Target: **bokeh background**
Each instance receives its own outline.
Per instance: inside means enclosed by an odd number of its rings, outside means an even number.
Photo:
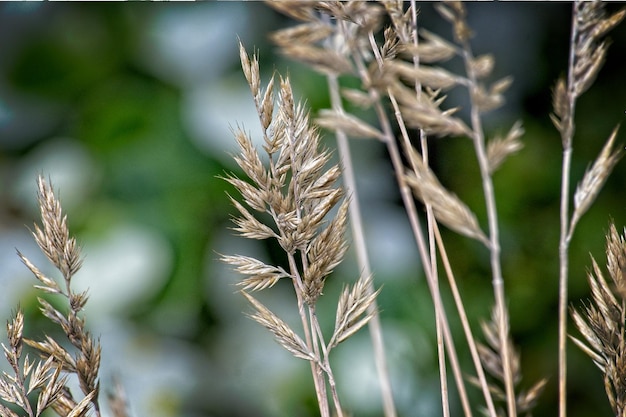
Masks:
[[[267,39],[269,32],[293,24],[260,2],[52,4],[23,2],[0,4],[0,311],[6,319],[19,302],[28,315],[26,333],[33,336],[58,332],[38,316],[33,278],[14,253],[16,247],[51,275],[27,230],[38,219],[34,178],[41,173],[52,181],[68,214],[70,227],[84,248],[85,262],[74,283],[91,292],[86,321],[103,345],[102,386],[106,389],[116,375],[127,389],[132,416],[308,417],[317,413],[308,364],[283,352],[267,332],[241,314],[250,310],[236,290],[237,276],[217,261],[220,253],[238,253],[272,259],[272,247],[231,236],[226,183],[217,177],[237,169],[230,156],[235,151],[231,130],[239,125],[254,136],[259,131],[252,101],[238,61],[237,39],[260,52],[264,80],[275,70],[290,75],[296,93],[315,111],[330,105],[323,78],[302,66],[281,57]],[[496,56],[495,77],[514,75],[506,107],[486,118],[488,134],[504,133],[519,118],[525,123],[524,149],[505,163],[495,178],[501,226],[504,271],[514,337],[522,352],[523,385],[529,386],[541,376],[551,379],[534,415],[547,416],[556,414],[556,324],[561,143],[550,121],[551,87],[566,68],[571,6],[566,3],[468,3],[475,54],[490,52]],[[401,416],[440,416],[432,306],[383,146],[370,140],[352,143],[376,284],[383,287],[379,300],[397,405]],[[578,181],[626,110],[626,32],[624,25],[613,32],[608,59],[595,85],[578,102],[572,184]],[[625,163],[619,164],[591,211],[581,221],[571,247],[571,303],[578,306],[588,293],[585,275],[590,253],[603,260],[604,234],[612,217],[620,231],[626,223],[624,196]],[[368,335],[364,330],[342,345],[332,357],[345,407],[359,417],[382,415]],[[488,315],[492,303],[487,252],[475,243],[445,234],[475,330]],[[467,139],[433,140],[431,158],[444,183],[460,195],[486,225],[477,168]],[[570,416],[610,415],[600,372],[571,344],[569,376]],[[355,279],[358,270],[351,252],[328,285],[321,319],[332,325],[336,298],[342,283]],[[294,301],[288,286],[277,286],[262,299],[283,318],[293,321]],[[451,30],[426,2],[420,11],[420,25],[448,38]],[[450,107],[464,96],[451,92]]]

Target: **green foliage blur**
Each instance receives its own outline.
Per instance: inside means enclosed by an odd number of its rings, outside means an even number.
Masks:
[[[251,99],[238,62],[237,36],[250,51],[258,47],[266,81],[274,69],[291,77],[297,94],[315,111],[329,106],[323,78],[297,63],[287,62],[269,43],[267,34],[291,23],[261,3],[216,2],[191,4],[97,3],[6,3],[0,5],[0,198],[1,259],[17,263],[14,246],[36,258],[37,251],[26,234],[37,217],[34,187],[37,172],[49,177],[59,193],[72,230],[86,249],[85,270],[92,262],[98,269],[77,277],[99,303],[88,318],[103,335],[103,388],[118,373],[128,391],[133,416],[309,417],[317,414],[308,365],[280,350],[269,335],[241,314],[249,310],[235,288],[236,276],[215,261],[219,253],[253,253],[271,259],[278,256],[270,244],[254,246],[230,235],[232,209],[226,193],[234,193],[219,176],[234,170],[231,128],[256,129]],[[495,176],[502,240],[502,257],[513,335],[522,352],[523,386],[545,377],[551,378],[534,416],[556,414],[558,244],[561,143],[549,119],[552,85],[566,69],[570,16],[570,4],[468,4],[476,54],[494,52],[497,76],[514,75],[509,106],[487,118],[489,136],[506,132],[515,119],[523,120],[525,149],[507,161]],[[380,253],[373,253],[377,286],[384,286],[379,299],[398,404],[402,417],[440,415],[432,306],[412,242],[408,242],[405,263],[392,269]],[[601,149],[614,126],[624,121],[626,106],[626,30],[623,25],[613,32],[607,61],[594,86],[578,101],[572,189]],[[571,246],[570,300],[577,307],[589,294],[585,276],[591,254],[602,263],[605,233],[612,218],[620,231],[626,224],[625,183],[626,169],[622,161],[579,226]],[[353,146],[364,189],[362,197],[370,233],[406,232],[406,222],[382,146],[361,141]],[[357,416],[380,416],[367,333],[362,332],[339,349],[334,362],[339,368],[339,392]],[[483,247],[447,232],[445,237],[475,330],[488,315],[492,301],[488,256]],[[486,224],[477,166],[469,143],[463,139],[433,140],[431,160],[442,181],[474,209],[482,225]],[[600,373],[573,344],[569,347],[570,417],[609,414]],[[14,298],[1,300],[0,309],[6,317],[19,302],[27,311],[27,334],[35,336],[56,331],[38,317],[33,280],[25,269],[15,265],[1,269],[0,281]],[[356,278],[354,257],[350,254],[328,290],[326,319],[332,324],[336,297],[342,282]],[[283,318],[295,309],[288,286],[278,286],[267,300]],[[419,18],[424,26],[449,39],[450,30],[426,3]],[[101,282],[118,270],[124,279]],[[386,236],[392,248],[404,239]],[[617,141],[626,143],[623,131]]]

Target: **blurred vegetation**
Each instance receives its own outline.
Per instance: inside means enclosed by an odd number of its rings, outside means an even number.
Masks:
[[[268,360],[281,366],[292,359],[272,351],[244,360],[235,356],[256,351],[251,344],[278,351],[268,335],[251,325],[236,334],[244,304],[215,260],[228,231],[231,210],[220,175],[235,168],[218,144],[229,138],[204,137],[213,147],[199,147],[184,111],[190,91],[210,87],[194,80],[175,80],[155,43],[145,41],[163,27],[156,24],[169,17],[185,28],[185,19],[201,11],[232,20],[232,28],[246,27],[244,33],[220,32],[201,50],[210,56],[219,43],[233,49],[216,73],[214,84],[246,86],[236,56],[236,35],[240,35],[249,50],[259,47],[265,71],[289,72],[297,91],[314,110],[329,106],[323,79],[297,64],[285,62],[268,43],[267,33],[290,23],[259,3],[162,4],[8,3],[0,5],[0,169],[1,180],[0,223],[4,231],[20,229],[36,220],[34,187],[35,173],[43,171],[73,204],[65,207],[73,232],[84,242],[96,241],[118,225],[136,224],[164,238],[172,257],[163,279],[148,283],[149,290],[115,313],[132,328],[135,347],[153,349],[152,344],[184,346],[179,355],[194,364],[184,369],[193,387],[182,395],[153,394],[159,414],[135,405],[133,415],[235,416],[314,416],[317,405],[304,362],[295,364],[266,384],[276,392],[263,392],[264,380],[249,363]],[[488,4],[468,4],[470,20],[476,33],[476,53],[484,53],[500,41],[489,28],[509,24],[490,17],[512,16],[521,9],[518,44],[497,46],[496,66],[512,73],[525,89],[516,93],[515,114],[498,114],[488,121],[494,132],[505,130],[517,117],[523,119],[525,148],[503,166],[495,177],[502,234],[502,253],[513,334],[522,351],[523,372],[531,381],[548,375],[550,382],[535,415],[554,415],[556,408],[557,272],[561,143],[548,117],[551,110],[551,87],[566,67],[570,4]],[[432,309],[424,280],[413,270],[394,271],[376,270],[376,282],[384,287],[379,299],[384,325],[390,326],[387,344],[395,356],[392,360],[400,374],[395,378],[402,415],[437,415],[437,397],[424,399],[437,393]],[[574,148],[573,187],[601,148],[614,126],[623,120],[626,107],[626,29],[622,26],[612,33],[608,60],[594,86],[578,102]],[[626,166],[619,163],[594,206],[581,222],[571,246],[571,302],[576,305],[589,294],[585,276],[590,254],[602,259],[605,232],[612,217],[618,228],[626,225],[624,191]],[[473,322],[488,316],[491,299],[487,254],[473,242],[445,234]],[[443,181],[485,219],[477,171],[468,143],[461,139],[432,142],[433,162]],[[584,355],[570,344],[570,417],[609,414],[600,375]],[[367,161],[363,166],[384,176],[374,181],[391,208],[400,214],[398,196],[389,190],[394,181],[381,147],[363,142],[354,151]],[[450,31],[426,3],[420,19],[423,25],[446,37]],[[218,105],[201,110],[226,126],[240,123]],[[28,308],[27,325],[36,316],[33,292],[27,291],[20,302]],[[356,275],[351,263],[338,271],[338,282]],[[368,412],[352,402],[356,416],[379,416],[377,408]],[[20,277],[0,276],[3,282],[31,279],[25,271]],[[59,181],[54,173],[68,170],[69,181]],[[221,345],[225,336],[235,334],[233,345]],[[378,205],[376,191],[362,197]],[[76,165],[76,148],[88,163]],[[356,342],[341,348],[347,358]],[[529,52],[537,55],[525,61],[517,55]],[[272,255],[271,246],[255,249]],[[246,389],[255,385],[258,392],[248,393]],[[20,189],[27,182],[30,194]],[[77,190],[63,188],[75,183]],[[251,99],[240,108],[250,108]]]

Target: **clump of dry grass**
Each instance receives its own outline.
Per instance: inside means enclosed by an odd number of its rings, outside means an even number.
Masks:
[[[467,10],[460,2],[440,2],[434,7],[451,26],[453,41],[417,27],[417,5],[398,2],[313,2],[271,1],[270,5],[299,22],[296,26],[278,31],[271,36],[284,55],[304,63],[327,77],[332,108],[320,111],[316,123],[336,134],[349,194],[357,195],[346,137],[371,138],[383,142],[387,147],[433,299],[437,329],[443,413],[449,415],[446,361],[450,362],[465,415],[472,415],[448,322],[450,313],[441,301],[437,264],[441,259],[477,374],[470,378],[482,389],[487,416],[514,415],[529,412],[545,384],[543,378],[527,391],[519,391],[519,356],[511,342],[504,279],[502,275],[498,213],[492,178],[502,163],[522,147],[522,122],[515,122],[504,137],[489,138],[482,127],[484,114],[504,105],[504,95],[513,80],[509,77],[491,80],[496,59],[490,54],[475,56],[471,47],[472,30],[467,23]],[[607,17],[600,2],[576,2],[573,7],[571,48],[567,82],[559,80],[554,91],[554,122],[562,138],[564,152],[561,196],[560,289],[559,389],[561,417],[565,416],[565,351],[567,287],[567,249],[577,222],[592,204],[621,155],[614,147],[617,130],[612,133],[603,150],[581,181],[574,195],[574,212],[570,219],[568,211],[570,168],[576,99],[592,84],[604,60],[608,44],[601,38],[624,18],[623,11]],[[482,243],[489,252],[495,305],[492,322],[483,328],[489,348],[475,340],[444,244],[439,233],[439,224]],[[442,183],[428,164],[428,138],[450,136],[467,137],[472,145],[480,171],[488,227],[484,230],[472,209]],[[445,106],[446,90],[464,88],[469,96],[469,119],[458,117],[457,108]],[[377,120],[373,124],[345,111],[342,99],[364,108],[373,108]],[[360,245],[361,237],[358,206],[352,204],[349,215],[355,220],[352,228],[355,242]],[[354,78],[360,82],[360,88],[341,88],[338,76]],[[464,70],[459,73],[451,72],[443,63],[452,59],[461,60]],[[390,394],[383,389],[386,417],[395,415]],[[426,208],[425,231],[413,197],[421,201]],[[495,410],[493,395],[506,402],[506,412]],[[496,377],[503,386],[497,389],[486,378],[485,371]],[[384,370],[384,349],[377,349],[380,370]],[[411,138],[409,128],[418,129],[419,146]],[[366,254],[359,258],[360,267],[367,268]],[[381,371],[381,386],[387,386],[385,373]],[[381,330],[371,327],[372,334]]]
[[[40,283],[34,287],[46,294],[58,295],[65,299],[67,304],[65,312],[59,309],[42,297],[38,297],[41,312],[48,319],[59,326],[65,335],[67,340],[60,341],[50,336],[37,340],[23,337],[24,316],[19,307],[7,325],[8,345],[3,344],[4,352],[13,374],[4,373],[0,378],[0,415],[8,417],[17,417],[21,415],[6,406],[12,404],[20,408],[30,417],[39,416],[44,410],[49,409],[64,417],[76,417],[90,415],[91,411],[97,416],[101,415],[99,399],[100,386],[99,379],[101,348],[99,340],[93,337],[86,326],[85,319],[81,313],[88,299],[87,292],[76,293],[72,287],[72,280],[82,265],[81,249],[69,232],[66,217],[50,185],[40,176],[37,181],[39,206],[41,214],[41,226],[36,224],[32,233],[36,242],[46,257],[62,275],[61,283],[45,274],[24,255],[18,251],[18,256]],[[73,376],[77,379],[81,392],[79,397],[68,388],[68,380]],[[33,348],[40,358],[37,362],[23,353],[24,344]],[[115,417],[126,417],[124,407],[119,406],[114,411]],[[35,394],[37,398],[34,408],[28,397]],[[111,394],[114,399],[122,398],[117,394]]]
[[[604,387],[615,416],[626,416],[626,251],[625,234],[619,235],[613,223],[606,235],[606,265],[610,278],[610,282],[606,280],[602,270],[596,261],[592,256],[592,269],[588,273],[588,280],[591,288],[592,298],[589,304],[580,309],[570,308],[571,315],[584,340],[572,337],[573,341],[589,356],[604,375]]]
[[[391,158],[434,301],[439,341],[440,365],[445,362],[447,352],[466,416],[471,414],[453,340],[447,322],[447,315],[441,299],[436,269],[437,244],[443,258],[447,258],[442,243],[437,241],[437,222],[483,243],[491,254],[492,278],[495,300],[500,316],[498,335],[500,342],[509,415],[515,415],[515,398],[510,360],[511,353],[507,348],[508,324],[503,281],[501,274],[497,213],[491,175],[507,156],[520,149],[521,123],[514,124],[506,138],[487,142],[482,126],[481,115],[502,105],[504,100],[502,95],[512,80],[507,77],[490,83],[486,81],[495,65],[492,55],[474,57],[469,43],[471,31],[466,22],[466,11],[461,3],[437,4],[437,11],[453,26],[454,44],[425,30],[417,31],[415,3],[405,9],[403,2],[363,3],[328,2],[299,7],[297,13],[288,11],[284,2],[272,2],[272,6],[305,23],[276,33],[273,38],[286,56],[305,62],[328,76],[333,108],[320,114],[317,123],[342,135],[357,137],[367,136],[385,142]],[[485,233],[470,208],[453,193],[445,188],[428,165],[427,137],[464,136],[471,139],[479,163],[488,215],[489,231]],[[452,271],[448,268],[447,273],[460,317],[463,321],[467,341],[490,415],[496,414],[474,339]],[[456,115],[457,108],[443,108],[445,97],[442,92],[453,88],[467,88],[471,104],[471,119],[469,125]],[[377,115],[379,128],[346,113],[339,98],[341,92],[343,98],[363,107],[372,107]],[[360,80],[362,89],[341,90],[337,82],[337,75],[351,75]],[[422,229],[411,191],[427,206],[427,237]],[[465,64],[465,74],[454,74],[439,64],[455,57]],[[409,137],[408,128],[417,128],[420,133],[420,150],[416,149]],[[378,43],[375,35],[380,30],[385,15],[392,23],[382,29],[383,43]],[[441,373],[442,394],[447,392],[446,375]],[[395,121],[389,118],[385,109],[388,105],[394,110]],[[448,413],[448,401],[444,394],[443,402],[444,414]],[[401,133],[397,138],[392,127],[394,122]],[[315,55],[304,53],[315,49]],[[343,162],[349,159],[342,153]]]
[[[245,206],[231,196],[231,200],[240,214],[234,220],[236,232],[249,239],[276,239],[288,258],[287,266],[270,265],[260,260],[242,255],[223,255],[222,260],[247,277],[240,282],[242,293],[256,311],[249,316],[272,332],[279,344],[295,356],[310,361],[321,414],[326,417],[331,415],[326,387],[328,383],[336,415],[343,415],[329,358],[331,350],[364,326],[373,316],[368,310],[378,292],[368,292],[371,283],[369,275],[361,275],[354,285],[345,287],[338,302],[334,330],[329,339],[322,332],[316,311],[317,300],[322,296],[325,282],[334,269],[342,260],[347,247],[344,235],[347,219],[348,201],[343,199],[344,190],[335,184],[342,173],[337,165],[328,166],[331,154],[320,147],[318,130],[310,125],[307,113],[302,104],[295,102],[289,79],[280,77],[277,104],[274,97],[274,76],[265,88],[261,87],[258,59],[254,56],[250,58],[241,44],[240,53],[243,70],[251,89],[263,131],[263,149],[268,159],[267,165],[263,163],[249,136],[240,129],[234,134],[241,151],[234,159],[246,175],[248,181],[229,175],[225,178],[242,196]],[[269,289],[281,279],[289,279],[293,285],[296,301],[295,306],[302,321],[301,336],[267,307],[249,293]],[[258,218],[268,214],[272,224],[265,224]]]
[[[434,6],[453,31],[450,40],[418,27],[416,2],[330,2],[272,1],[270,5],[301,23],[271,35],[283,54],[325,74],[332,103],[311,122],[306,107],[295,99],[289,79],[276,74],[263,87],[256,54],[250,57],[240,43],[240,58],[262,127],[262,154],[242,128],[233,132],[240,149],[234,159],[246,177],[227,174],[224,178],[242,197],[229,196],[238,213],[233,219],[235,233],[252,240],[275,240],[285,254],[286,264],[276,265],[242,254],[220,256],[222,260],[243,275],[239,290],[252,307],[251,318],[269,330],[280,345],[295,357],[309,361],[321,417],[346,416],[329,358],[334,348],[368,324],[379,376],[385,417],[396,415],[376,299],[377,293],[367,251],[347,137],[378,140],[386,146],[418,250],[433,303],[440,377],[442,415],[451,416],[448,384],[454,382],[464,416],[471,417],[477,408],[490,417],[530,415],[548,379],[541,379],[522,389],[521,356],[511,336],[501,256],[498,213],[493,178],[506,159],[522,149],[523,124],[515,121],[504,136],[491,136],[482,128],[485,114],[504,105],[504,96],[512,78],[491,79],[496,62],[492,54],[474,55],[471,44],[472,35],[464,3],[442,2]],[[43,315],[60,327],[65,337],[62,341],[46,335],[42,340],[24,338],[24,316],[19,307],[7,325],[8,344],[2,346],[12,372],[0,376],[0,415],[38,417],[47,408],[64,417],[100,415],[100,342],[88,331],[82,311],[88,299],[87,293],[74,291],[71,284],[82,263],[80,250],[50,185],[41,177],[37,181],[42,224],[34,227],[33,235],[42,252],[61,274],[60,281],[47,276],[19,251],[18,255],[39,281],[38,291],[64,299],[65,308],[58,308],[41,296],[38,300]],[[570,216],[570,176],[576,101],[594,82],[608,51],[604,36],[626,16],[623,10],[607,17],[600,2],[574,2],[572,16],[572,29],[567,79],[559,78],[553,91],[553,121],[563,145],[559,256],[559,416],[566,417],[566,368],[568,249],[577,223],[589,209],[623,152],[616,148],[617,127],[576,187]],[[612,225],[607,236],[607,266],[612,282],[608,283],[594,258],[588,275],[593,300],[581,310],[571,309],[571,316],[586,341],[572,338],[604,373],[605,389],[615,416],[626,416],[626,338],[626,238]],[[484,342],[475,337],[450,257],[440,231],[440,225],[477,242],[490,259],[493,306],[491,319],[481,324]],[[429,163],[429,140],[461,136],[473,150],[482,186],[485,219],[442,182]],[[361,273],[339,295],[332,334],[323,333],[317,310],[327,282],[347,251],[346,231],[349,222]],[[291,282],[300,328],[295,329],[252,294],[270,290],[281,280]],[[467,120],[459,115],[458,107],[447,105],[446,91],[462,88],[470,99]],[[331,164],[331,151],[321,147],[319,127],[335,132],[341,166]],[[127,417],[125,394],[118,384],[109,397],[114,416]],[[368,121],[346,111],[344,101],[374,111],[375,121]],[[448,324],[453,315],[462,324],[464,340],[456,340]],[[473,369],[461,370],[458,348],[469,350]],[[481,390],[482,403],[470,404],[467,380]],[[356,87],[342,88],[339,76],[356,79]],[[445,62],[459,59],[462,71],[450,71]],[[72,393],[67,385],[71,377],[77,380],[81,393]],[[41,357],[36,362],[23,353],[25,345]],[[443,304],[443,291],[449,292],[454,306]],[[417,130],[418,141],[409,131]]]

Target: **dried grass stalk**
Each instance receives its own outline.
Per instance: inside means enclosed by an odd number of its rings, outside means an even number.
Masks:
[[[574,196],[574,210],[569,229],[573,230],[578,221],[586,212],[595,200],[611,172],[616,164],[623,155],[623,148],[614,149],[614,145],[618,130],[617,126],[613,131],[602,150],[590,169],[587,170],[583,178],[577,187]]]
[[[18,251],[18,256],[39,282],[35,287],[45,293],[60,295],[67,301],[67,311],[61,311],[43,298],[38,297],[41,313],[61,328],[70,344],[67,348],[49,335],[42,341],[23,338],[23,314],[19,309],[7,326],[9,346],[3,345],[5,356],[13,370],[14,375],[4,374],[0,379],[0,397],[4,402],[16,405],[30,417],[38,416],[49,408],[64,417],[79,417],[94,412],[97,417],[101,413],[98,399],[101,350],[100,343],[88,331],[81,313],[88,299],[86,292],[77,293],[72,290],[72,279],[83,263],[80,250],[74,237],[70,235],[66,217],[50,185],[40,175],[37,180],[38,199],[41,215],[41,225],[35,225],[32,233],[36,242],[49,261],[62,273],[62,284],[47,276],[24,255]],[[67,385],[70,375],[75,376],[83,396],[79,401],[75,400]],[[35,349],[42,359],[33,363],[27,356],[22,358],[23,343]],[[28,396],[36,393],[36,409],[31,408]],[[0,409],[1,415],[16,416],[3,405]]]
[[[363,293],[363,284],[370,285],[371,281],[362,279],[355,284],[352,291],[344,293],[338,305],[336,329],[329,343],[325,342],[316,313],[316,304],[323,291],[325,281],[343,258],[347,247],[344,235],[347,221],[348,202],[343,200],[344,190],[336,185],[341,173],[337,165],[329,165],[331,154],[321,147],[318,130],[310,125],[308,115],[303,105],[295,102],[289,80],[281,77],[276,103],[268,104],[270,87],[262,93],[257,56],[250,58],[240,44],[242,67],[254,97],[259,117],[264,129],[265,151],[268,155],[268,164],[264,165],[250,138],[240,129],[234,134],[241,151],[234,159],[251,182],[245,181],[231,174],[224,177],[242,196],[244,205],[230,197],[240,215],[233,219],[236,226],[235,231],[244,237],[255,239],[275,238],[287,255],[288,264],[284,266],[271,266],[260,260],[241,255],[222,256],[222,260],[247,277],[241,281],[242,293],[257,312],[249,316],[271,331],[280,345],[295,356],[310,361],[321,413],[325,417],[331,416],[326,390],[328,383],[336,413],[343,414],[327,354],[339,343],[353,334],[371,319],[371,314],[366,312],[378,294]],[[245,291],[258,291],[270,288],[282,278],[290,278],[294,286],[304,337],[300,336],[274,313]],[[294,38],[315,42],[320,38],[310,31],[318,23],[313,23],[303,27],[281,32],[275,35],[286,54],[305,54],[309,64],[333,73],[351,69],[326,50],[315,46],[297,45],[289,53],[290,43]],[[321,114],[322,123],[341,124],[352,135],[379,137],[383,136],[376,129],[353,117],[336,113]],[[327,5],[337,8],[337,12],[348,13],[351,6]],[[272,221],[270,226],[256,216],[262,212]],[[300,17],[313,16],[300,7],[298,13]]]
[[[406,176],[407,183],[411,186],[416,196],[426,204],[432,206],[434,214],[438,221],[460,234],[479,240],[488,247],[490,245],[489,240],[482,231],[475,216],[467,206],[455,195],[447,190],[437,179],[433,172],[423,163],[421,159],[415,152],[412,157],[412,162],[417,170],[408,173]]]
[[[577,1],[573,4],[572,23],[567,81],[563,77],[558,80],[553,91],[553,101],[554,113],[551,118],[561,137],[563,149],[560,219],[561,227],[559,249],[559,341],[558,345],[559,359],[559,417],[567,417],[567,351],[568,259],[569,245],[578,221],[595,199],[606,178],[619,158],[621,151],[613,151],[612,146],[617,130],[615,130],[591,169],[587,171],[583,179],[577,188],[574,198],[574,214],[569,218],[570,191],[569,186],[573,145],[575,108],[578,97],[588,89],[595,79],[604,61],[608,44],[602,37],[620,22],[626,14],[624,10],[607,17],[605,12],[603,3],[598,1],[588,2]]]
[[[616,416],[624,416],[626,412],[626,332],[625,311],[626,299],[623,290],[626,286],[626,281],[623,271],[626,267],[626,244],[624,234],[620,236],[612,223],[606,237],[607,268],[612,282],[607,282],[601,269],[592,256],[592,270],[588,272],[588,279],[592,292],[592,298],[589,304],[580,309],[570,308],[570,312],[576,326],[585,340],[572,337],[573,341],[586,353],[590,356],[603,374],[605,389],[609,402]]]

